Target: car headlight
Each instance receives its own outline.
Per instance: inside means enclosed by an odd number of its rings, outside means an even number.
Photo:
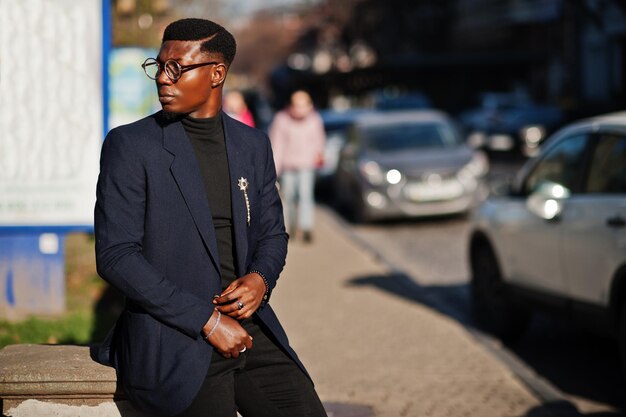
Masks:
[[[379,164],[374,161],[367,161],[363,162],[359,165],[359,169],[364,178],[372,185],[378,185],[382,184],[384,180],[384,176]]]
[[[386,179],[389,184],[394,185],[399,184],[402,179],[402,174],[396,169],[392,169],[386,172]]]
[[[544,139],[546,135],[546,131],[544,127],[540,125],[529,125],[521,129],[520,135],[525,145],[530,148],[535,148],[539,146],[540,142]]]
[[[400,171],[396,169],[391,169],[384,172],[380,165],[374,161],[367,161],[360,164],[360,171],[364,178],[372,185],[381,185],[385,182],[391,185],[395,185],[401,182],[402,179],[402,175]]]

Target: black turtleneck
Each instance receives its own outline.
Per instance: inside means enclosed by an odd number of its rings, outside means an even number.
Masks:
[[[188,116],[182,119],[181,121],[193,147],[204,183],[205,189],[215,228],[219,254],[222,279],[222,289],[226,288],[236,277],[235,270],[235,252],[233,242],[231,195],[231,181],[229,173],[228,162],[221,113],[217,117],[211,118],[196,119]]]

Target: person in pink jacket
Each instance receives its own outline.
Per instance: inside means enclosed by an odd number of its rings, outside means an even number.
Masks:
[[[298,228],[302,232],[304,241],[309,243],[312,239],[312,232],[314,221],[314,191],[315,169],[322,165],[326,138],[323,123],[319,114],[314,108],[311,97],[307,92],[300,90],[292,93],[289,106],[285,109],[277,113],[269,129],[269,134],[273,150],[277,173],[280,177],[281,189],[284,201],[285,221],[289,231],[293,236]]]

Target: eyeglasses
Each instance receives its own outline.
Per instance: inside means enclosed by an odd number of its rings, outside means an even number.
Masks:
[[[149,78],[155,80],[159,77],[160,73],[164,70],[169,79],[173,82],[175,82],[179,80],[184,72],[200,67],[208,65],[215,65],[221,62],[210,62],[187,65],[182,65],[172,59],[166,61],[162,63],[153,58],[148,58],[143,62],[142,67]]]

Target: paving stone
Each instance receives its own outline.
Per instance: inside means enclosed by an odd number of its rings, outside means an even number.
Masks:
[[[371,407],[375,417],[422,416],[445,417],[474,416],[525,416],[532,412],[534,416],[553,416],[516,376],[477,342],[458,322],[424,305],[379,289],[377,285],[393,285],[394,275],[386,266],[352,241],[335,219],[323,210],[318,210],[314,244],[306,244],[298,240],[290,242],[286,268],[270,301],[286,329],[291,341],[313,378],[323,402],[353,404]]]

